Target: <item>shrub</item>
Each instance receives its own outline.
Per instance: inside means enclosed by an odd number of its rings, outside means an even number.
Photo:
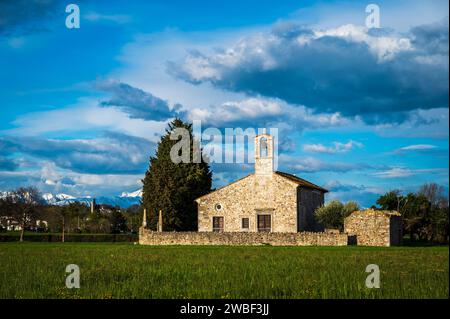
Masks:
[[[344,218],[348,216],[353,212],[359,210],[359,206],[356,202],[350,201],[344,204],[337,200],[333,200],[328,203],[316,209],[315,214],[316,220],[326,228],[329,228],[343,230],[344,222]]]

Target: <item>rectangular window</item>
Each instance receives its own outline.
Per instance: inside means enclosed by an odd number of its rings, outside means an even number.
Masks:
[[[223,232],[224,224],[224,218],[221,216],[215,216],[217,217],[213,217],[213,231],[216,232]]]
[[[249,229],[249,218],[242,218],[242,229]]]
[[[258,232],[270,232],[271,230],[271,215],[266,215],[266,214],[264,215],[257,215]]]

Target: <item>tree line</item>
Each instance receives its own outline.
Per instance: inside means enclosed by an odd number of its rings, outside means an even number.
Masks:
[[[134,205],[126,209],[107,205],[97,205],[93,213],[88,205],[78,202],[74,202],[64,206],[52,205],[48,205],[44,202],[38,189],[34,187],[21,187],[6,193],[0,200],[0,230],[5,231],[8,226],[15,226],[20,232],[20,241],[22,241],[25,231],[61,233],[63,242],[65,234],[70,233],[109,233],[113,234],[126,233],[137,233],[139,227],[142,223],[142,210],[140,205]]]
[[[429,183],[421,186],[417,192],[404,195],[398,190],[392,190],[379,197],[376,202],[377,206],[373,205],[371,208],[375,209],[395,211],[399,212],[402,216],[403,220],[403,233],[412,241],[423,241],[439,243],[449,243],[449,201],[444,188],[436,183]],[[351,201],[344,203],[337,200],[333,200],[315,210],[315,217],[318,222],[326,228],[343,230],[344,224],[344,219],[353,212],[360,209],[357,203]]]

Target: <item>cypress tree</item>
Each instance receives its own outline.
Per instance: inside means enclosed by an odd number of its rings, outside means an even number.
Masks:
[[[179,119],[175,119],[170,123],[168,128],[158,144],[156,153],[154,157],[150,157],[149,167],[143,180],[143,196],[142,200],[143,206],[147,209],[148,227],[151,229],[156,230],[159,212],[161,209],[163,218],[163,231],[192,231],[197,230],[197,204],[193,201],[197,198],[211,192],[212,174],[208,164],[202,160],[201,163],[193,163],[194,143],[192,125],[184,122]],[[170,134],[177,128],[184,128],[188,130],[190,139],[190,152],[189,163],[175,163],[171,160],[170,153],[171,149],[181,138],[177,140],[170,140]]]

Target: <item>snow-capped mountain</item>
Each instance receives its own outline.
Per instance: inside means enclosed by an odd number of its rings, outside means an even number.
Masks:
[[[129,192],[124,192],[119,196],[103,196],[95,197],[96,204],[103,204],[115,206],[118,206],[122,208],[127,208],[135,204],[139,204],[142,197],[142,190],[136,190],[138,191],[127,193]],[[75,197],[70,195],[64,194],[55,194],[47,193],[42,196],[46,203],[50,205],[67,205],[74,202],[78,202],[89,206],[94,198],[90,196],[82,197]]]
[[[50,204],[54,204],[62,201],[76,199],[73,196],[65,194],[58,194],[54,195],[50,193],[46,193],[42,195],[42,197],[45,201],[46,203]]]
[[[141,197],[139,196],[130,197],[124,196],[112,196],[108,197],[106,196],[102,196],[100,197],[96,197],[95,199],[97,204],[105,204],[114,206],[118,206],[122,208],[127,208],[131,206],[136,204],[140,204]]]
[[[107,205],[118,206],[122,208],[127,208],[135,204],[139,204],[142,197],[142,189],[132,192],[124,192],[119,196],[103,196],[95,197],[96,204],[105,204]],[[90,196],[80,197],[76,197],[66,194],[61,193],[59,194],[46,193],[42,195],[43,200],[49,205],[61,205],[59,206],[67,205],[74,202],[78,202],[89,206],[94,198]],[[8,196],[9,192],[0,191],[0,199]]]
[[[119,196],[122,197],[142,197],[142,189],[138,190],[137,191],[128,193],[129,192],[121,192],[123,193]]]

